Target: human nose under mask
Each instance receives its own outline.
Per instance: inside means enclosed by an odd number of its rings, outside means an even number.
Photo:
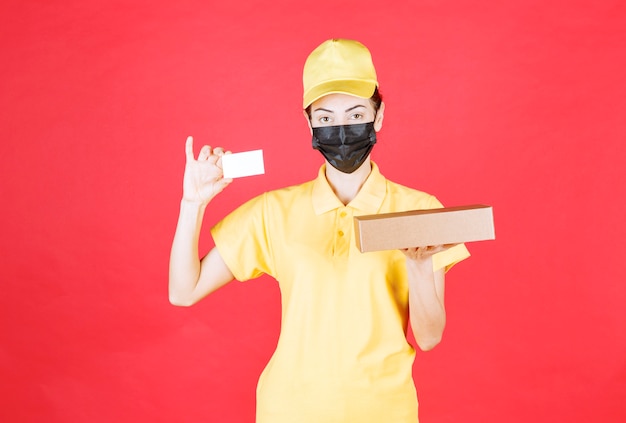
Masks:
[[[320,151],[325,158],[333,167],[342,172],[347,173],[353,173],[363,163],[370,153],[376,141],[376,132],[374,128],[374,122],[361,124],[329,126],[313,128],[312,144],[313,148]]]

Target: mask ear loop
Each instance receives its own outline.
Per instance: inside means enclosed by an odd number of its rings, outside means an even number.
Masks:
[[[313,149],[318,149],[318,148],[320,145],[320,143],[318,139],[315,135],[312,135],[312,145]]]
[[[377,142],[376,130],[374,128],[376,120],[376,116],[373,122],[371,122],[371,129],[369,135],[370,144],[373,145]]]

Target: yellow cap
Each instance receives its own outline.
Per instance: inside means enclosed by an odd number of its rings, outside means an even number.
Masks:
[[[311,103],[328,94],[339,93],[352,95],[363,98],[370,98],[378,85],[376,73],[369,50],[362,44],[356,41],[344,39],[332,39],[326,41],[316,48],[309,56],[304,64],[303,79],[304,92],[303,97],[303,108],[307,108]]]

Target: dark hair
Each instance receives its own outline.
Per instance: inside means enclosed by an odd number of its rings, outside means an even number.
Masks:
[[[382,95],[379,90],[377,86],[372,96],[370,97],[370,101],[371,101],[375,111],[377,113],[382,103],[383,99]]]
[[[381,105],[383,100],[382,95],[379,90],[377,86],[374,92],[370,98],[369,100],[374,108],[375,113],[377,113]],[[309,118],[310,121],[311,118],[311,105],[309,105],[305,110]]]

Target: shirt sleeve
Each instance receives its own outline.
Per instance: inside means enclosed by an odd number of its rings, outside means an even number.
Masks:
[[[433,257],[433,268],[435,271],[444,268],[446,272],[456,264],[465,259],[471,256],[464,244],[459,244],[446,250],[436,254]]]
[[[446,272],[451,269],[454,265],[471,256],[465,244],[459,244],[441,252],[433,255],[433,269],[436,271],[444,267]],[[443,206],[436,197],[432,196],[431,195],[430,208],[442,208]]]
[[[274,268],[268,234],[267,221],[267,200],[265,193],[244,204],[232,212],[210,230],[217,249],[231,272],[238,281],[245,281],[258,277],[264,274],[274,275]]]

